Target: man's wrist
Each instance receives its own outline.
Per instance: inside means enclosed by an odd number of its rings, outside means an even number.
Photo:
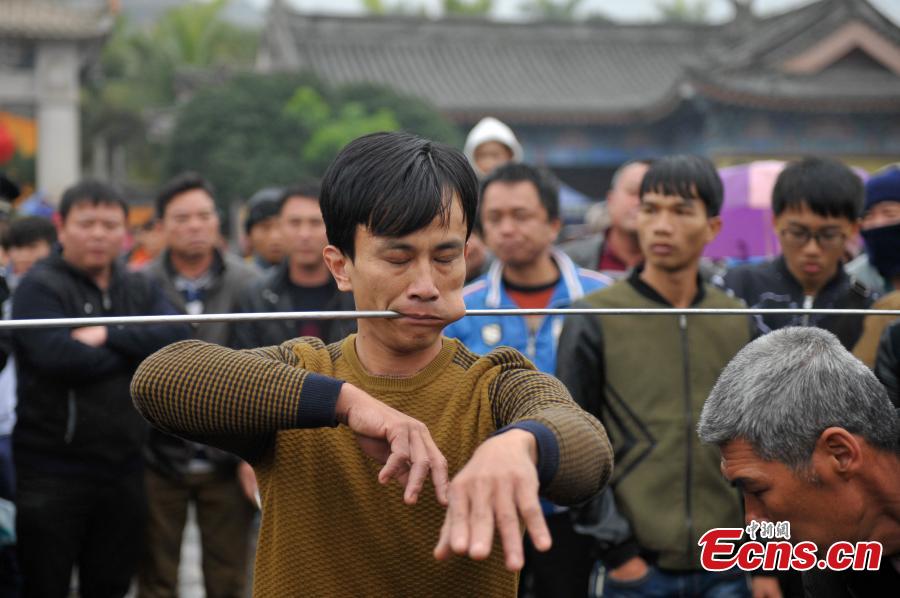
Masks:
[[[344,382],[324,375],[309,373],[303,381],[300,399],[297,411],[297,427],[302,428],[333,427],[339,422],[337,406]]]
[[[544,487],[551,482],[555,475],[559,465],[559,446],[556,436],[548,426],[536,420],[523,420],[507,426],[497,431],[495,435],[505,434],[514,431],[528,432],[531,437],[533,449],[529,454],[537,467],[540,484]]]

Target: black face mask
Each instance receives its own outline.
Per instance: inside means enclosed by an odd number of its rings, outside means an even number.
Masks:
[[[900,223],[861,231],[861,234],[865,242],[870,262],[886,280],[890,280],[894,277],[900,275]]]

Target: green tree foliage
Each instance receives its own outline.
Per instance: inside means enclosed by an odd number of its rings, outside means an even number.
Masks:
[[[461,141],[460,132],[425,103],[370,85],[332,89],[312,76],[247,74],[238,77],[224,85],[198,94],[180,110],[167,152],[166,174],[171,175],[184,170],[196,170],[208,177],[218,189],[218,200],[223,206],[234,200],[245,198],[264,186],[289,184],[305,176],[320,177],[343,145],[361,135],[381,130],[407,130],[436,140],[457,144]]]
[[[160,174],[160,150],[150,138],[148,127],[153,115],[175,103],[177,73],[184,68],[227,67],[231,69],[250,68],[255,58],[259,35],[257,31],[243,29],[225,21],[221,15],[229,0],[215,0],[211,2],[192,2],[170,9],[156,22],[147,28],[139,30],[120,17],[103,50],[99,67],[84,89],[82,101],[83,155],[90,158],[93,144],[99,141],[110,149],[125,147],[129,158],[131,177],[139,181],[153,182]]]
[[[534,19],[542,19],[560,21],[570,21],[578,19],[578,10],[584,2],[584,0],[528,0],[523,3],[519,7],[523,14]]]
[[[707,21],[709,10],[709,5],[708,0],[657,0],[656,4],[656,8],[664,20],[669,21],[691,23],[701,23]]]
[[[448,15],[475,16],[486,16],[490,14],[493,8],[493,0],[443,0],[443,14]]]

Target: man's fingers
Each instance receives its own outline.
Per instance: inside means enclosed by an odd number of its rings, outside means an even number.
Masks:
[[[502,491],[497,493],[494,498],[496,524],[501,540],[507,569],[513,571],[520,570],[524,565],[524,553],[520,523],[511,487],[508,491]]]
[[[416,431],[410,432],[410,458],[411,464],[409,476],[405,486],[404,501],[407,504],[415,504],[417,500],[431,467],[430,458],[424,441],[421,434]]]
[[[470,533],[469,524],[469,494],[464,490],[451,488],[449,495],[449,503],[447,517],[449,524],[450,547],[455,554],[466,554],[468,550]]]
[[[521,483],[516,489],[516,502],[518,511],[524,522],[532,543],[537,550],[543,552],[550,549],[552,542],[550,534],[539,502],[537,488],[524,487]]]
[[[468,550],[468,555],[475,560],[481,560],[488,557],[490,553],[494,535],[493,491],[491,480],[476,480],[471,496],[471,510],[469,518],[469,526],[470,534]]]
[[[446,560],[452,556],[452,551],[450,547],[450,526],[449,511],[445,516],[444,522],[441,529],[438,542],[434,550],[434,557],[438,560]]]
[[[448,462],[436,445],[427,430],[423,435],[423,440],[428,451],[431,465],[431,476],[435,489],[436,497],[439,503],[445,507],[448,503],[449,477]]]
[[[397,479],[408,472],[410,465],[410,453],[408,431],[404,430],[390,441],[390,454],[385,465],[379,473],[379,482],[385,484],[392,480]]]

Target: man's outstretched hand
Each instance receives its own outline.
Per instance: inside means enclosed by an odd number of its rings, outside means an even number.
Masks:
[[[445,506],[448,501],[448,470],[447,461],[434,442],[426,425],[384,404],[360,389],[348,383],[343,383],[336,405],[336,417],[339,422],[348,426],[356,435],[357,441],[365,454],[385,464],[378,476],[379,482],[383,484],[396,480],[405,487],[404,500],[407,504],[415,504],[430,471],[438,502]]]
[[[521,517],[536,549],[544,552],[551,547],[551,539],[538,499],[539,482],[537,470],[537,445],[535,437],[528,431],[513,429],[491,438],[484,442],[450,484],[448,510],[434,554],[438,560],[446,560],[454,554],[466,556],[476,560],[486,559],[491,551],[495,530],[499,532],[505,556],[505,564],[508,570],[520,570],[524,563],[523,541],[519,521]]]

